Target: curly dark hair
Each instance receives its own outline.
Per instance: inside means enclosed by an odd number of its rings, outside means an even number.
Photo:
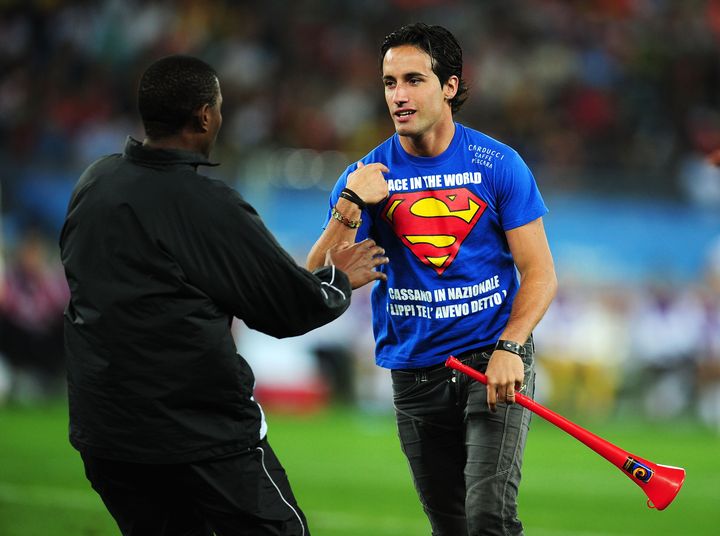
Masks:
[[[453,114],[457,112],[467,98],[468,87],[462,77],[462,49],[453,34],[443,27],[438,25],[429,25],[421,23],[406,25],[386,36],[381,46],[380,53],[381,64],[388,49],[404,45],[413,45],[430,55],[433,72],[438,76],[441,84],[445,84],[452,75],[457,76],[459,80],[458,90],[454,98],[450,100],[451,109]]]
[[[138,89],[138,108],[147,136],[152,139],[159,139],[176,134],[192,120],[193,112],[205,104],[215,106],[219,93],[219,86],[216,71],[209,65],[198,58],[182,55],[172,55],[160,59],[151,64],[141,76]]]

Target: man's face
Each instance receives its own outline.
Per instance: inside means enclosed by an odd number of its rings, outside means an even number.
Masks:
[[[438,124],[445,121],[452,121],[452,111],[446,99],[454,96],[457,90],[456,77],[451,77],[444,86],[432,70],[431,57],[426,53],[413,45],[403,45],[388,49],[384,57],[382,67],[386,101],[398,135],[416,138],[421,137],[432,130]]]

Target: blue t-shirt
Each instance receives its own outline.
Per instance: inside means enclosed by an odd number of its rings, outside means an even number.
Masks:
[[[373,327],[376,344],[376,363],[385,368],[419,368],[443,362],[450,355],[496,343],[506,324],[519,283],[504,231],[524,225],[544,215],[547,210],[531,172],[516,151],[484,134],[456,123],[454,137],[446,151],[435,157],[415,157],[402,148],[397,133],[361,159],[364,164],[381,162],[391,170],[385,175],[389,188],[389,199],[363,211],[357,241],[369,236],[385,249],[390,262],[381,268],[387,275],[387,282],[376,282],[372,292]],[[332,193],[326,224],[350,173],[357,168],[353,163],[340,177]]]

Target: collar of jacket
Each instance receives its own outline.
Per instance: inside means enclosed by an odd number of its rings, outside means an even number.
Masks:
[[[180,149],[162,149],[145,146],[139,141],[128,135],[126,142],[124,152],[125,157],[131,160],[139,163],[173,165],[181,164],[190,165],[196,167],[200,165],[213,166],[217,166],[220,164],[210,162],[205,156],[199,153]]]

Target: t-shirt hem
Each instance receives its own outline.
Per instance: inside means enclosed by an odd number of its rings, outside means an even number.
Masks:
[[[382,368],[391,369],[409,369],[422,368],[434,366],[445,362],[451,355],[456,356],[471,351],[490,346],[495,344],[495,340],[491,340],[481,343],[475,343],[455,349],[448,353],[445,357],[439,358],[437,356],[428,358],[410,363],[406,361],[403,362],[387,358],[376,358],[376,364]]]

